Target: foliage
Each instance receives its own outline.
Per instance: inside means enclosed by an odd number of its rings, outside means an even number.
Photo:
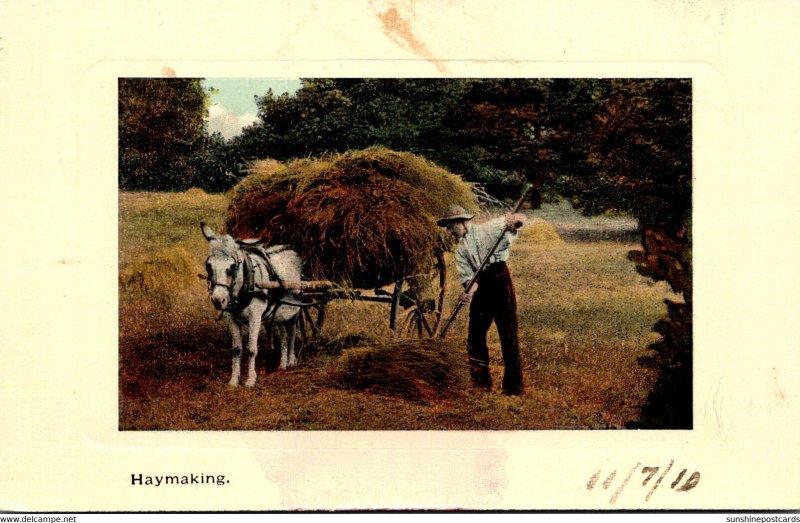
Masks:
[[[492,196],[513,197],[526,179],[554,193],[569,197],[589,214],[615,209],[631,212],[651,224],[672,213],[681,213],[688,199],[690,156],[690,82],[678,80],[516,79],[306,79],[295,95],[267,93],[258,99],[260,121],[230,143],[244,159],[272,157],[282,161],[378,145],[422,155],[471,181],[483,184]]]
[[[574,204],[588,214],[596,214],[611,210],[628,212],[638,219],[642,236],[642,250],[631,251],[629,255],[640,273],[657,281],[667,281],[675,292],[682,296],[683,302],[667,301],[668,315],[654,326],[663,339],[651,345],[652,355],[641,358],[640,363],[660,369],[659,378],[642,412],[641,426],[649,428],[692,428],[692,302],[691,209],[691,81],[678,79],[650,80],[579,81],[572,84],[570,106],[579,110],[589,108],[589,117],[580,120],[584,127],[577,129],[573,118],[558,118],[565,121],[553,135],[551,150],[561,166],[560,173],[550,180],[555,191],[570,198]],[[559,157],[557,150],[568,152]]]
[[[120,78],[119,83],[118,120],[119,144],[119,185],[122,190],[184,190],[194,185],[209,190],[222,190],[233,183],[228,174],[231,165],[230,152],[220,135],[207,136],[204,121],[209,100],[198,79],[178,78]]]
[[[673,234],[682,227],[691,207],[691,83],[686,80],[673,79],[650,80],[595,80],[571,81],[551,94],[570,90],[566,101],[549,99],[550,126],[554,131],[546,138],[543,149],[553,165],[550,183],[554,191],[571,199],[574,204],[589,214],[599,214],[609,210],[630,212],[645,226],[668,230]]]
[[[234,140],[244,158],[263,158],[268,156],[284,161],[294,158],[366,148],[376,145],[420,155],[472,181],[490,184],[495,194],[503,192],[507,178],[518,178],[515,174],[493,165],[494,157],[480,146],[472,146],[457,127],[459,113],[465,97],[477,80],[423,79],[307,79],[295,96],[282,95],[277,97],[271,92],[258,99],[260,123],[245,130],[242,135]]]

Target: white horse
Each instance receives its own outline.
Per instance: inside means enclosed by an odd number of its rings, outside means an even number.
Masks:
[[[257,245],[257,240],[237,241],[229,235],[218,236],[205,223],[201,222],[202,233],[210,244],[211,251],[205,263],[206,267],[211,301],[217,309],[225,313],[232,337],[233,349],[232,373],[229,385],[235,387],[239,385],[243,337],[242,328],[247,325],[247,354],[249,358],[248,375],[244,386],[253,387],[256,381],[255,365],[258,337],[262,323],[271,323],[275,328],[281,351],[280,371],[294,367],[297,361],[294,352],[297,325],[300,309],[298,305],[296,292],[274,287],[276,282],[301,280],[302,261],[297,253],[285,246],[277,246],[263,249]]]

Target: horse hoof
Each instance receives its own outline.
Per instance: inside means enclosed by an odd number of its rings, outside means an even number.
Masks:
[[[229,381],[231,382],[228,382],[228,387],[231,388],[238,388],[238,382],[233,381]]]

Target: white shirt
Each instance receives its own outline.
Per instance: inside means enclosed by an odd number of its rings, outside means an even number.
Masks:
[[[474,275],[480,266],[483,259],[489,252],[502,233],[503,239],[488,261],[487,265],[500,261],[506,261],[509,256],[509,248],[519,235],[515,231],[507,231],[505,216],[479,224],[469,224],[467,233],[462,237],[457,246],[455,256],[456,265],[461,285],[466,284]]]

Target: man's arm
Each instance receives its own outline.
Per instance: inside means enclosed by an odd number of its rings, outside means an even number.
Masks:
[[[466,304],[470,303],[471,300],[478,288],[478,284],[477,279],[473,284],[469,291],[464,293],[460,300]],[[462,284],[466,292],[466,286],[469,282]]]
[[[474,270],[468,260],[465,252],[461,251],[460,247],[456,249],[455,257],[456,267],[461,285],[465,286],[474,274]]]

